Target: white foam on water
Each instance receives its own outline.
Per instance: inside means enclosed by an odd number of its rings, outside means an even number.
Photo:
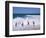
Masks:
[[[38,24],[39,26],[40,24],[40,16],[32,16],[32,17],[29,15],[28,14],[26,18],[18,17],[14,19],[13,20],[13,26],[15,30],[22,30],[27,29],[28,30],[32,28],[33,26],[33,20],[35,23],[36,28]],[[27,18],[30,16],[32,18]],[[17,26],[14,25],[17,23]],[[29,26],[28,24],[29,21]],[[23,27],[22,25],[23,22]],[[39,19],[38,20],[38,18],[39,18]]]

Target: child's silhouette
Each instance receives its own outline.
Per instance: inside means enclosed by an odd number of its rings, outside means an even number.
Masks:
[[[33,26],[35,26],[35,22],[33,20]]]
[[[23,27],[23,22],[22,25]]]

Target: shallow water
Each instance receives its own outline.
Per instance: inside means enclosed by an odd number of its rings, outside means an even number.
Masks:
[[[14,28],[13,26],[13,31],[17,31],[28,30],[40,30],[40,25],[34,25],[36,26],[30,25],[26,26],[20,26],[22,27],[18,26]]]

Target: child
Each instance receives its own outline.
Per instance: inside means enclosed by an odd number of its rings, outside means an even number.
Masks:
[[[33,20],[33,28],[35,26],[35,22]]]

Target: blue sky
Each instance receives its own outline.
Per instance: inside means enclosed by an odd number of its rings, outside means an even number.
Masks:
[[[40,14],[40,8],[33,8],[29,7],[31,8],[25,7],[13,7],[13,13],[16,14]]]

